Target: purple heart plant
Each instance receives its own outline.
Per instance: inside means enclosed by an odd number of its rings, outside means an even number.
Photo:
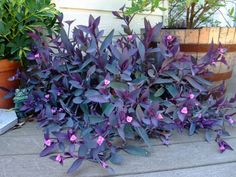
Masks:
[[[60,17],[61,33],[55,36],[48,36],[49,42],[44,41],[36,34],[30,36],[38,40],[28,57],[32,64],[26,72],[18,73],[18,76],[24,84],[22,88],[28,90],[27,99],[22,103],[20,111],[26,114],[34,114],[40,126],[44,128],[44,148],[40,155],[45,156],[50,155],[52,159],[61,164],[68,158],[76,159],[67,172],[71,173],[78,169],[85,159],[100,164],[102,168],[112,170],[108,161],[119,165],[123,158],[118,152],[122,150],[131,154],[145,156],[149,154],[147,150],[130,144],[130,140],[142,139],[147,145],[151,146],[150,138],[157,138],[165,144],[169,143],[170,135],[176,130],[180,132],[187,128],[190,136],[200,131],[204,131],[206,140],[211,141],[214,137],[219,146],[220,153],[227,149],[232,149],[222,138],[229,134],[225,129],[226,124],[234,125],[233,113],[227,113],[232,108],[236,98],[229,100],[223,96],[219,98],[214,97],[215,92],[223,92],[223,86],[214,87],[212,83],[204,79],[205,74],[210,74],[206,69],[209,65],[213,65],[217,62],[225,62],[221,49],[210,48],[208,53],[200,60],[179,52],[179,44],[175,36],[164,34],[161,44],[151,45],[160,34],[162,24],[158,24],[152,27],[149,22],[145,19],[145,35],[141,37],[133,33],[129,26],[131,18],[113,11],[114,15],[125,22],[124,29],[126,34],[122,34],[114,40],[114,31],[110,32],[107,37],[103,38],[104,31],[99,29],[100,18],[89,17],[88,26],[80,25],[74,28],[71,40],[63,28],[62,21]]]

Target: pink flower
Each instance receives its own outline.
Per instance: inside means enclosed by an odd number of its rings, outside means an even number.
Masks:
[[[45,139],[44,144],[47,146],[51,146],[52,143],[50,139],[46,140]]]
[[[225,145],[220,145],[219,147],[219,151],[222,152],[223,152],[227,149],[223,146]]]
[[[55,108],[51,108],[51,113],[53,114],[57,112],[57,109]]]
[[[101,160],[101,164],[103,168],[107,168],[108,166],[108,164],[102,161]]]
[[[60,96],[61,94],[61,92],[59,90],[57,93],[57,96]]]
[[[70,138],[71,143],[72,142],[76,142],[77,138],[75,135],[72,135]]]
[[[38,53],[34,55],[35,58],[39,58],[40,57],[39,53]]]
[[[173,40],[173,36],[172,35],[168,35],[167,38],[168,41],[172,41]]]
[[[47,99],[51,98],[50,97],[49,93],[48,95],[47,93],[44,97]]]
[[[189,97],[190,99],[194,99],[195,97],[195,95],[194,94],[190,94]]]
[[[110,84],[110,80],[105,79],[104,82],[104,83],[106,86]]]
[[[133,39],[133,35],[128,35],[127,37],[129,41],[132,41]]]
[[[235,122],[233,118],[232,120],[231,116],[228,120],[228,121],[230,124],[234,124]]]
[[[126,120],[129,124],[130,123],[132,122],[133,118],[134,117],[128,116],[127,115]]]
[[[202,114],[200,112],[198,115],[198,118],[201,118],[202,116]]]
[[[57,155],[55,160],[60,163],[63,161],[61,160],[63,160],[61,155],[59,154]]]
[[[215,65],[217,63],[214,61],[212,61],[212,64]]]
[[[187,107],[183,107],[181,110],[182,115],[183,114],[187,114],[188,112],[188,111]]]
[[[223,55],[224,54],[226,50],[223,48],[219,48],[218,50],[221,55]]]
[[[158,121],[159,120],[163,120],[164,119],[162,115],[162,114],[159,113],[157,116]]]
[[[11,77],[7,80],[12,81],[16,80],[16,76],[13,76]]]
[[[60,107],[58,111],[60,112],[63,112],[63,109],[61,108]]]
[[[99,145],[103,145],[101,144],[103,143],[105,139],[101,136],[99,136],[97,140],[97,144]]]

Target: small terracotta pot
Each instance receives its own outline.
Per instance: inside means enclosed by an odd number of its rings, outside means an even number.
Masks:
[[[19,62],[11,61],[10,61],[6,59],[2,59],[4,60],[0,60],[0,104],[0,108],[9,109],[14,107],[13,99],[4,99],[4,97],[7,93],[7,91],[2,89],[1,88],[5,88],[9,90],[18,88],[19,84],[19,82],[17,81],[9,81],[8,79],[16,74],[16,72],[20,65]]]

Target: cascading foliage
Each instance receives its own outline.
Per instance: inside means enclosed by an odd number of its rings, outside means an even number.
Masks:
[[[233,113],[226,112],[232,109],[236,98],[228,100],[223,96],[219,98],[214,98],[214,92],[223,92],[223,86],[214,87],[212,83],[203,78],[210,73],[205,69],[209,66],[213,66],[216,62],[226,62],[223,55],[225,51],[221,46],[214,50],[213,45],[205,56],[199,60],[179,52],[179,44],[175,36],[165,34],[161,43],[155,46],[150,44],[159,37],[162,25],[158,24],[152,27],[148,21],[144,21],[145,33],[143,38],[133,33],[129,26],[131,18],[113,11],[114,16],[125,21],[124,30],[129,35],[122,35],[114,40],[114,31],[111,31],[107,37],[103,38],[104,31],[99,29],[100,18],[89,17],[88,26],[80,25],[74,28],[72,38],[70,40],[62,25],[62,18],[58,18],[62,27],[61,33],[55,36],[48,36],[49,44],[36,34],[30,34],[38,42],[28,55],[28,59],[33,63],[26,72],[17,73],[24,85],[23,89],[28,91],[27,99],[22,103],[20,111],[25,114],[34,114],[40,126],[44,129],[45,135],[44,148],[40,155],[45,156],[49,155],[54,160],[60,163],[69,158],[75,158],[74,162],[68,171],[69,174],[78,169],[82,162],[86,160],[98,163],[105,169],[112,170],[108,163],[120,164],[123,158],[118,152],[122,150],[131,154],[146,156],[149,152],[144,149],[130,144],[129,140],[141,139],[150,147],[150,137],[160,139],[164,144],[168,144],[169,138],[174,130],[181,131],[188,128],[190,136],[201,130],[205,131],[205,137],[207,141],[216,140],[222,153],[226,149],[233,149],[221,138],[229,133],[224,129],[226,124],[234,125]],[[68,21],[68,26],[72,23]]]

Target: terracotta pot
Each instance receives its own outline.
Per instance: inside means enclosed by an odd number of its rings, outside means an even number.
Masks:
[[[14,104],[12,99],[5,99],[3,98],[7,93],[8,92],[4,89],[1,88],[5,88],[9,90],[14,89],[15,89],[19,86],[19,82],[17,81],[9,81],[8,79],[16,74],[17,68],[19,68],[20,64],[17,62],[13,62],[6,60],[8,59],[2,59],[4,60],[0,60],[0,108],[9,109],[14,107]]]
[[[234,27],[230,28],[226,27],[211,27],[211,28],[189,29],[164,29],[162,30],[162,34],[166,32],[171,34],[177,36],[178,39],[180,43],[180,49],[181,51],[192,55],[197,58],[200,58],[207,53],[207,52],[210,47],[212,40],[213,40],[216,48],[220,42],[224,47],[228,49],[227,53],[226,53],[225,57],[229,66],[227,66],[222,63],[218,63],[217,62],[216,67],[213,67],[207,68],[214,73],[213,75],[205,79],[216,82],[224,81],[230,79],[232,75],[233,67],[235,65],[236,53],[236,28]]]

